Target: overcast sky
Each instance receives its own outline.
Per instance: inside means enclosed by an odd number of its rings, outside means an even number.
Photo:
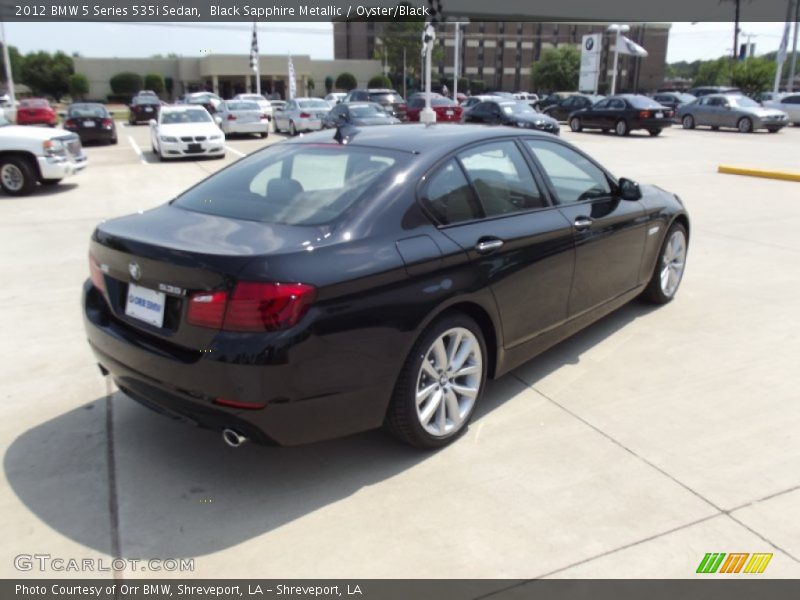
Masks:
[[[146,57],[154,55],[174,53],[185,56],[199,56],[205,53],[248,54],[250,45],[251,24],[243,23],[13,23],[4,24],[8,43],[17,47],[24,53],[35,50],[77,52],[86,57]],[[333,59],[332,25],[328,23],[264,23],[259,25],[259,46],[262,54],[307,54],[316,59]],[[714,58],[730,53],[733,37],[733,23],[673,23],[668,46],[668,62]],[[783,23],[741,23],[742,32],[753,34],[751,41],[756,44],[756,53],[760,54],[778,49],[783,29]]]

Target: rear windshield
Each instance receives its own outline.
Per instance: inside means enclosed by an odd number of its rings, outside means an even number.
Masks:
[[[166,124],[199,123],[208,122],[212,120],[208,112],[204,110],[163,111],[161,113],[161,123]]]
[[[138,96],[133,98],[132,104],[137,105],[153,105],[160,104],[160,100],[156,96],[152,95],[148,95],[144,96]]]
[[[300,108],[305,109],[319,109],[330,110],[330,105],[326,101],[322,100],[299,100],[297,103]]]
[[[334,144],[313,145],[307,144],[277,144],[242,160],[195,186],[174,200],[173,204],[188,210],[232,218],[279,224],[316,226],[331,222],[372,189],[384,183],[387,176],[401,166],[405,155],[377,148],[364,148]]]
[[[49,107],[49,102],[45,99],[26,99],[21,101],[20,102],[20,106],[27,107],[38,108],[42,108]]]
[[[246,101],[230,101],[226,103],[228,111],[255,111],[260,110],[258,105],[254,102]]]
[[[350,113],[355,117],[371,117],[375,116],[380,117],[388,117],[388,115],[380,105],[373,104],[371,105],[351,105],[349,108]]]
[[[368,94],[371,101],[377,102],[382,104],[397,103],[405,103],[402,97],[395,93],[389,92],[373,92]]]
[[[662,106],[660,103],[651,98],[643,96],[634,96],[628,98],[629,103],[635,108],[656,108]]]
[[[108,113],[105,107],[101,105],[75,105],[70,107],[68,113],[70,117],[98,117],[102,118],[107,116]]]

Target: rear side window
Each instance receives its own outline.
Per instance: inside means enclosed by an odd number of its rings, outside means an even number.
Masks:
[[[475,189],[486,217],[496,216],[543,207],[545,204],[526,162],[516,145],[510,141],[487,143],[459,154],[459,158]]]
[[[403,154],[377,149],[332,145],[279,144],[246,158],[195,186],[177,198],[172,204],[193,211],[233,218],[292,225],[321,225],[332,221],[392,173],[396,167],[405,162]]]
[[[557,194],[559,203],[566,204],[606,197],[611,194],[610,184],[604,172],[581,154],[567,147],[560,144],[536,140],[526,140],[525,142],[541,165]]]
[[[455,160],[451,159],[432,176],[425,190],[423,200],[429,209],[441,224],[450,224],[477,219],[481,216],[469,183],[461,169]]]

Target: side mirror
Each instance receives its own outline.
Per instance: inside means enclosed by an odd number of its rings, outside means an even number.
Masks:
[[[634,201],[641,199],[642,195],[639,184],[627,178],[621,178],[618,183],[620,196],[622,199]]]
[[[150,127],[155,127],[157,124],[156,120],[154,119],[150,119],[149,122]]]

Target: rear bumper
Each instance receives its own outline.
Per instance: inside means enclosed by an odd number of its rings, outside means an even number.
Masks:
[[[226,124],[224,129],[225,133],[230,133],[234,134],[241,133],[251,133],[251,134],[268,132],[270,123],[268,119],[264,119],[260,121],[249,123],[238,123]]]
[[[93,129],[70,130],[74,133],[77,134],[82,142],[106,141],[114,138],[116,134],[116,130],[100,127]]]
[[[667,128],[672,126],[674,117],[666,117],[659,119],[651,118],[653,119],[635,119],[630,121],[629,125],[631,130],[638,129],[654,130]]]
[[[248,342],[252,347],[253,335],[235,345],[232,334],[219,334],[213,353],[185,350],[171,354],[167,346],[132,329],[112,316],[104,299],[88,280],[83,289],[84,324],[89,344],[99,364],[111,374],[122,391],[141,403],[162,413],[180,417],[202,427],[218,431],[228,428],[236,429],[254,441],[291,446],[341,436],[378,427],[382,424],[393,381],[376,381],[355,388],[354,366],[347,353],[336,353],[313,335],[295,335],[289,346],[283,347],[276,341],[272,347],[260,348],[259,357],[268,355],[270,364],[254,364],[256,358],[248,353]],[[232,408],[214,404],[215,397],[267,405],[257,410]],[[347,384],[334,383],[326,392],[318,385],[326,379]]]

